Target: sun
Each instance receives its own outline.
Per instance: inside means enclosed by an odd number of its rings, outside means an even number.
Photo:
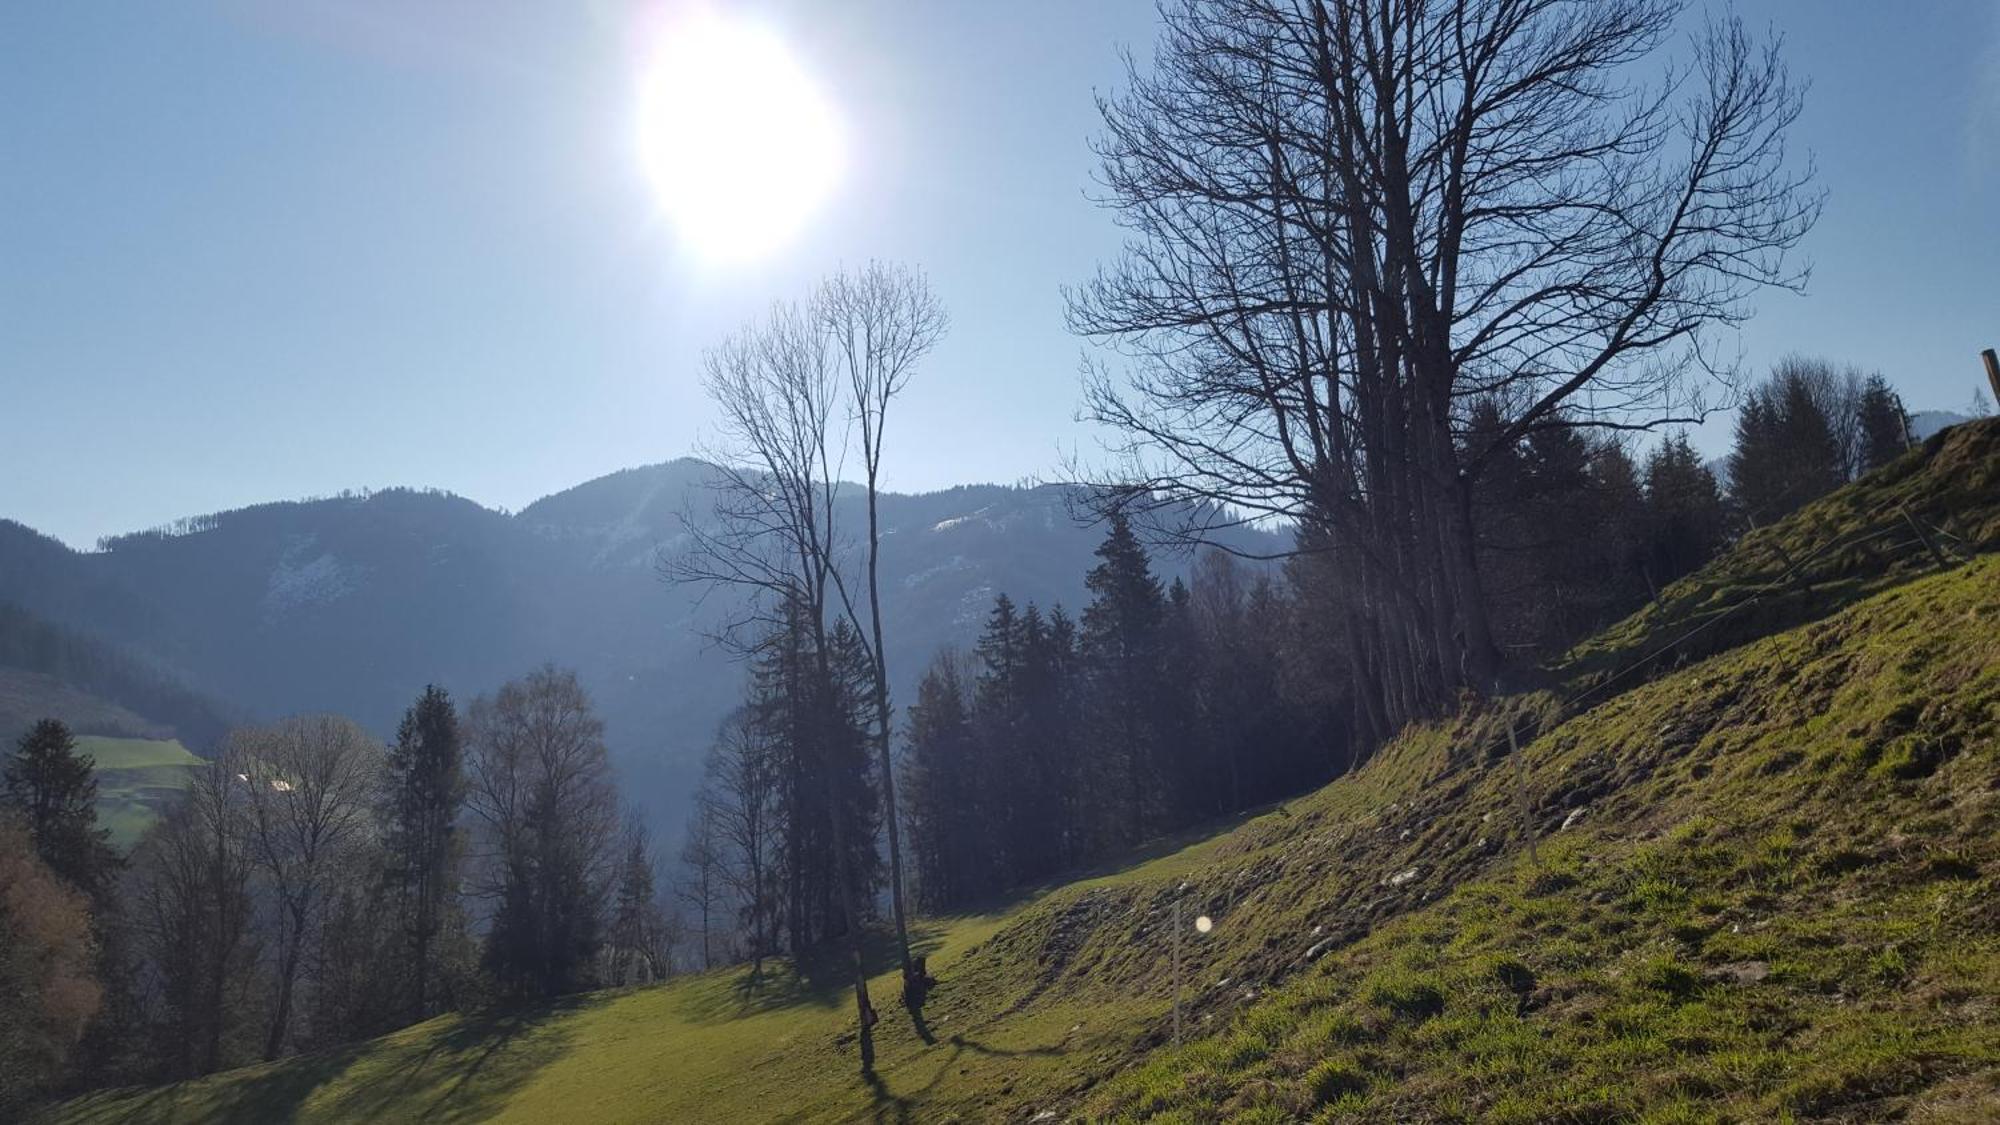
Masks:
[[[833,191],[842,173],[843,145],[837,114],[782,39],[766,25],[700,11],[684,14],[661,28],[642,77],[638,119],[640,155],[657,198],[685,245],[709,260],[742,261],[767,255],[795,237]]]

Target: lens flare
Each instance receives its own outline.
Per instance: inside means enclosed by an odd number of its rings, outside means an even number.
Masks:
[[[660,27],[641,82],[638,121],[640,155],[655,195],[685,244],[704,258],[741,261],[767,255],[795,237],[839,183],[843,162],[843,137],[833,108],[781,38],[768,26],[693,10]]]

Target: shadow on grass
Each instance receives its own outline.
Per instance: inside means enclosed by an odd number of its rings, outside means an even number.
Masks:
[[[768,1011],[810,1005],[828,1009],[851,1005],[852,972],[849,948],[844,940],[825,943],[795,958],[768,958],[761,974],[743,966],[720,985],[690,990],[683,1009],[690,1022],[710,1023],[732,1020]],[[900,958],[893,931],[870,929],[864,935],[863,963],[870,979],[900,966]],[[912,955],[927,956],[943,944],[944,925],[920,921],[911,927]]]
[[[889,1123],[900,1125],[917,1120],[915,1111],[955,1067],[958,1060],[967,1053],[1003,1058],[1064,1056],[1070,1051],[1067,1038],[1053,1045],[1016,1049],[999,1048],[962,1035],[954,1035],[943,1041],[949,1049],[938,1048],[940,1053],[926,1053],[910,1061],[914,1065],[920,1063],[931,1067],[931,1077],[923,1085],[904,1094],[893,1093],[880,1073],[871,1071],[862,1075],[872,1098],[869,1120],[882,1125]],[[930,1107],[930,1112],[935,1113],[938,1107]]]
[[[545,1006],[467,1014],[427,1035],[400,1035],[288,1060],[246,1072],[224,1072],[204,1080],[167,1086],[85,1108],[78,1121],[134,1125],[191,1121],[256,1125],[297,1120],[316,1095],[327,1092],[312,1108],[312,1118],[333,1121],[401,1120],[435,1122],[470,1122],[490,1119],[534,1074],[567,1054],[572,1037],[563,1021],[571,1014],[604,1001],[584,996],[563,999]]]

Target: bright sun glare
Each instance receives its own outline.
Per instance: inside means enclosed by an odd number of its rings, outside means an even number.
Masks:
[[[640,148],[645,167],[660,202],[684,243],[706,258],[739,261],[766,255],[794,237],[835,186],[842,168],[840,127],[831,107],[782,40],[770,28],[705,12],[684,14],[662,29],[644,75],[639,116]]]

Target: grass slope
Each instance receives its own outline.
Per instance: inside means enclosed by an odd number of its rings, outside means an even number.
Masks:
[[[81,736],[77,739],[79,750],[95,759],[98,787],[97,811],[100,825],[111,830],[112,842],[121,849],[129,849],[158,816],[163,805],[187,788],[191,772],[205,763],[176,740],[167,740]]]
[[[1579,645],[1556,670],[1575,687],[1591,686],[1642,663],[1650,673],[1691,661],[1818,618],[1852,602],[1931,571],[1939,554],[1955,561],[2000,549],[2000,419],[1979,419],[1943,430],[1893,463],[1804,507],[1782,521],[1750,532],[1710,564],[1669,586],[1655,603]]]
[[[1424,898],[1182,1049],[1162,1052],[1090,1093],[1081,1105],[1091,1118],[1185,1121],[1990,1121],[2000,1117],[2000,631],[2000,559],[1991,559],[1872,598],[1829,620],[1775,637],[1635,691],[1553,729],[1522,752],[1540,863],[1516,850],[1479,862],[1517,816],[1509,764],[1466,760],[1417,739],[1391,754],[1439,767],[1419,797],[1351,820],[1322,805],[1307,821],[1345,870],[1326,882],[1349,892],[1314,915],[1351,919],[1373,873]]]

